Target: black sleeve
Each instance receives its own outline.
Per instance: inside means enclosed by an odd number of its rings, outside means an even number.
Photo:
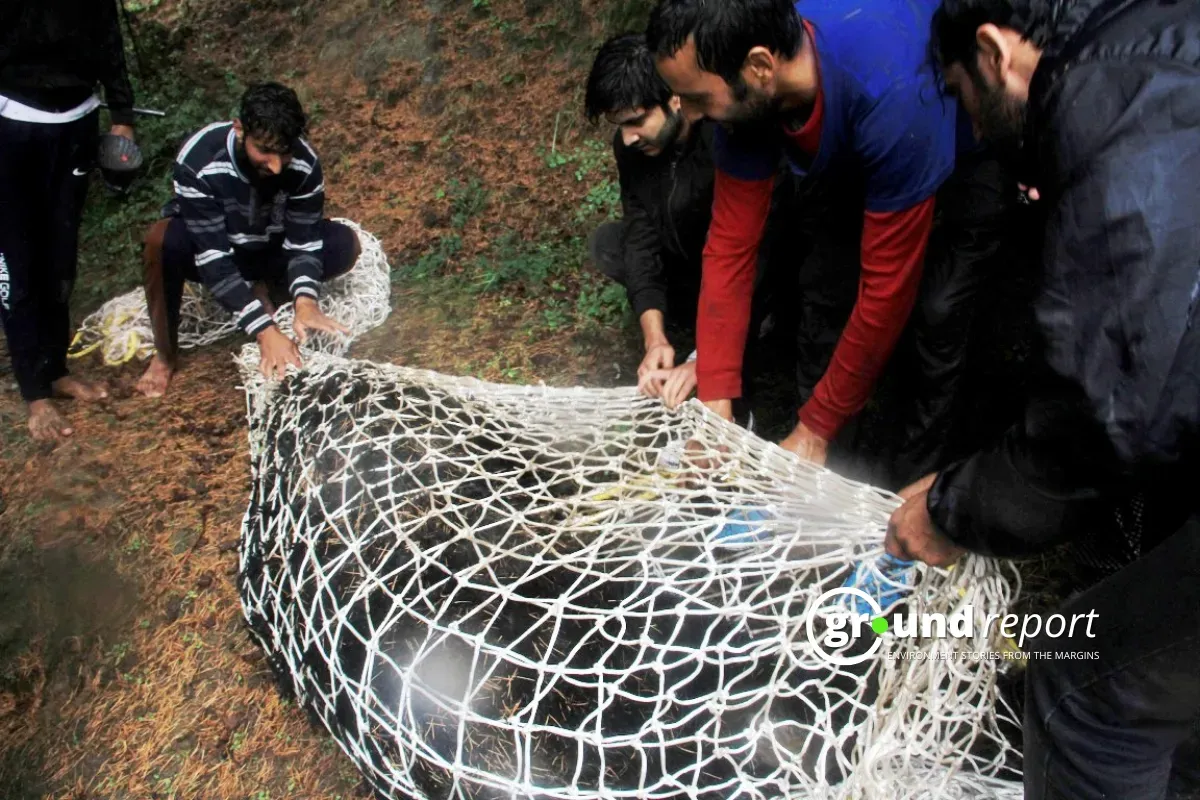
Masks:
[[[100,62],[102,69],[100,80],[103,86],[113,125],[134,125],[134,96],[127,72],[123,42],[121,34],[119,15],[114,0],[98,0],[102,15],[101,48]]]
[[[1041,160],[1050,167],[1043,200],[1049,204],[1041,290],[1035,307],[1048,373],[1039,398],[1030,402],[1024,421],[990,448],[944,470],[929,493],[928,506],[933,522],[953,540],[973,551],[1008,556],[1031,553],[1087,532],[1101,500],[1112,487],[1132,477],[1142,479],[1195,452],[1200,410],[1197,298],[1200,290],[1200,188],[1193,171],[1177,168],[1200,152],[1200,127],[1183,122],[1200,114],[1200,97],[1185,79],[1168,76],[1156,60],[1116,64],[1083,64],[1072,69],[1048,105]]]
[[[959,545],[977,553],[1001,557],[1019,557],[1043,551],[1088,529],[1102,509],[1102,502],[1113,475],[1115,461],[1101,429],[1087,417],[1083,399],[1065,387],[1054,389],[1044,386],[1042,392],[1028,403],[1023,420],[1004,434],[994,445],[942,470],[929,493],[927,504],[933,523]]]
[[[624,261],[626,273],[626,289],[630,304],[638,317],[648,310],[666,311],[666,289],[663,273],[659,236],[648,210],[636,190],[638,181],[648,178],[641,170],[645,167],[627,156],[627,149],[620,142],[619,137],[614,140],[614,152],[618,168],[624,224]]]
[[[1061,78],[1062,88],[1051,106],[1047,140],[1055,156],[1055,173],[1062,177],[1050,208],[1044,254],[1045,282],[1036,307],[1039,326],[1047,342],[1047,362],[1054,372],[1081,387],[1091,418],[1101,423],[1121,461],[1133,470],[1171,464],[1195,447],[1200,418],[1200,321],[1195,318],[1200,287],[1200,181],[1196,178],[1200,139],[1200,96],[1192,74],[1152,59],[1077,64]]]

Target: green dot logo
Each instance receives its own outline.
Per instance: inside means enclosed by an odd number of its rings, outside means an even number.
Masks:
[[[878,636],[864,652],[856,652],[859,648],[844,646],[853,643],[861,632],[858,628],[865,621],[874,632],[879,633],[879,625],[882,621],[884,632],[888,629],[887,621],[883,618],[883,612],[875,598],[858,588],[840,587],[826,591],[813,602],[804,620],[805,633],[807,638],[807,650],[827,663],[839,666],[851,666],[863,663],[874,657],[881,649],[884,643],[882,636]],[[837,645],[832,652],[825,649],[822,637],[817,634],[816,620],[822,620],[822,630],[844,631],[851,635],[842,638],[850,640],[842,645]],[[867,613],[859,614],[857,609],[866,607],[875,617]],[[854,598],[854,604],[847,603],[846,598]],[[845,654],[844,649],[854,655]]]
[[[889,623],[885,617],[880,616],[872,620],[871,625],[872,630],[878,635],[882,635],[888,631],[889,627]]]

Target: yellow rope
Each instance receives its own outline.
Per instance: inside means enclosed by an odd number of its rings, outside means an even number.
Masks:
[[[136,312],[125,311],[103,316],[99,322],[77,331],[68,351],[68,358],[77,359],[87,356],[104,346],[107,341],[116,342],[122,333],[126,339],[124,349],[115,357],[111,355],[111,350],[106,350],[103,354],[103,362],[109,366],[117,366],[127,363],[137,357],[140,349],[141,340],[136,330],[122,330],[123,325],[138,316]],[[89,344],[84,344],[85,334],[93,341]]]

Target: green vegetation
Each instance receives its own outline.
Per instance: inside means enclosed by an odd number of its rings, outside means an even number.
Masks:
[[[136,13],[153,9],[161,5],[162,0],[124,0],[124,5],[126,10],[132,13]]]
[[[654,0],[609,0],[600,15],[606,31],[611,34],[644,30],[648,21],[649,14],[654,4]]]
[[[500,294],[503,300],[518,298],[537,303],[540,325],[550,332],[574,326],[620,325],[630,313],[623,288],[586,269],[586,238],[547,228],[535,242],[510,229],[495,237],[485,252],[472,259],[462,259],[462,232],[471,220],[481,216],[488,207],[490,192],[476,176],[464,182],[456,179],[434,193],[434,201],[448,201],[450,229],[411,264],[397,271],[396,280],[409,287],[419,287],[441,295]],[[599,140],[589,139],[567,152],[553,148],[543,157],[547,170],[573,169],[575,180],[589,188],[572,216],[581,232],[604,220],[618,217],[620,198],[619,186],[613,175],[611,149]]]
[[[591,137],[571,151],[558,150],[553,142],[550,151],[543,156],[548,169],[556,170],[572,166],[576,182],[589,184],[588,192],[574,216],[577,223],[596,222],[599,218],[612,219],[617,218],[620,205],[620,184],[615,178],[610,144]]]

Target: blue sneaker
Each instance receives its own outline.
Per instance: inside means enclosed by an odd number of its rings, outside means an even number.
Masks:
[[[885,553],[873,565],[863,560],[857,564],[854,572],[843,584],[843,588],[856,588],[866,593],[876,601],[880,610],[885,611],[912,591],[911,587],[916,575],[915,562],[899,559]],[[851,604],[853,613],[871,615],[876,612],[860,598],[846,595],[846,601]]]
[[[743,509],[735,511],[729,515],[730,521],[724,523],[715,534],[715,539],[722,544],[731,545],[747,545],[764,540],[770,536],[770,531],[759,523],[771,519],[771,515],[764,510],[756,509]]]

